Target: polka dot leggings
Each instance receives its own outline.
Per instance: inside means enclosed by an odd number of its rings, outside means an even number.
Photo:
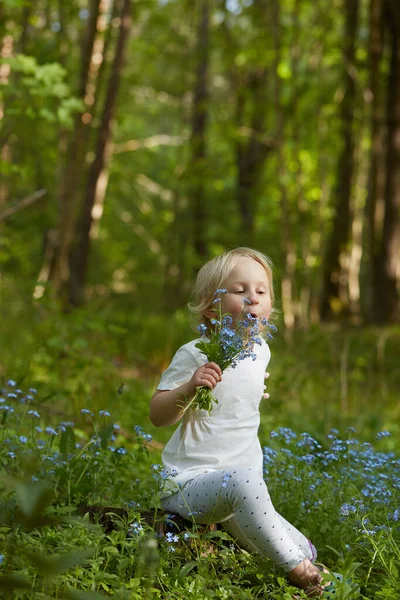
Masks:
[[[291,570],[306,558],[313,560],[317,557],[315,548],[307,538],[283,518],[274,508],[265,482],[254,469],[238,468],[230,471],[215,471],[200,475],[187,482],[180,491],[162,500],[163,509],[180,515],[189,520],[193,519],[200,524],[222,522],[223,526],[241,547],[251,552],[255,551],[270,558],[287,572]]]

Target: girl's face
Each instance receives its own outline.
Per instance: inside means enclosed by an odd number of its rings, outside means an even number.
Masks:
[[[220,295],[222,313],[230,313],[235,321],[245,314],[250,314],[257,318],[269,318],[272,306],[269,283],[267,273],[263,266],[251,257],[240,258],[221,287],[227,290],[227,293]],[[213,312],[211,318],[215,317],[215,312]],[[246,298],[249,303],[244,303]]]

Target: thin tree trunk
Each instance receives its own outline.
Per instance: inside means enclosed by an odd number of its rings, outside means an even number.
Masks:
[[[84,165],[85,135],[85,129],[89,124],[83,120],[83,113],[76,114],[72,135],[67,150],[65,160],[65,168],[61,178],[61,182],[59,194],[59,217],[56,236],[56,243],[54,243],[54,236],[51,236],[53,252],[45,252],[45,260],[51,260],[51,266],[47,264],[42,266],[41,272],[45,273],[52,282],[52,291],[55,296],[62,298],[69,278],[69,255],[74,233],[74,228],[78,210],[78,193],[81,185]],[[82,44],[80,77],[78,85],[77,96],[83,100],[85,98],[93,49],[97,31],[97,22],[99,11],[100,0],[91,0],[90,14],[84,40]],[[40,292],[37,285],[34,296],[38,297]]]
[[[207,253],[206,233],[207,229],[207,202],[205,189],[206,138],[208,90],[209,46],[209,0],[202,0],[200,7],[200,16],[197,31],[197,55],[198,61],[194,91],[193,103],[191,149],[191,163],[189,167],[193,183],[191,187],[191,200],[193,208],[193,239],[195,255],[203,260]]]
[[[106,147],[109,140],[112,119],[115,111],[117,95],[121,76],[125,50],[132,23],[131,12],[131,0],[123,0],[119,33],[109,79],[98,136],[95,157],[89,171],[83,208],[77,227],[77,243],[71,252],[70,261],[69,300],[71,305],[76,306],[82,303],[88,262],[90,243],[90,232],[92,221],[92,211],[96,196],[97,185],[105,164]]]
[[[292,226],[290,216],[288,192],[284,183],[287,172],[283,151],[284,119],[281,92],[281,80],[278,73],[278,69],[281,59],[280,24],[280,5],[279,0],[275,0],[272,7],[273,12],[272,21],[275,54],[274,59],[274,101],[275,123],[275,138],[277,147],[276,158],[277,162],[278,184],[280,198],[281,220],[281,250],[284,262],[284,267],[281,282],[281,287],[283,314],[286,334],[289,336],[295,324],[295,316],[293,303],[294,287],[294,276],[296,260],[296,250],[292,234]]]
[[[336,203],[331,232],[328,242],[324,261],[322,289],[320,303],[320,314],[322,320],[327,320],[336,312],[344,312],[348,307],[341,306],[340,295],[341,256],[349,244],[352,218],[351,209],[351,191],[354,161],[354,146],[353,123],[356,89],[354,77],[355,39],[358,21],[359,0],[345,0],[346,15],[344,61],[346,65],[345,90],[341,108],[341,130],[343,145],[338,163],[336,188],[334,194]]]
[[[383,0],[371,0],[370,5],[370,73],[371,131],[371,145],[369,171],[368,193],[366,205],[366,226],[365,237],[366,259],[364,266],[366,289],[366,299],[364,311],[366,320],[370,322],[377,322],[380,300],[378,291],[379,267],[377,259],[379,234],[382,230],[384,201],[385,159],[383,133],[383,115],[384,111],[381,91],[380,93],[382,79],[381,66],[383,47]]]
[[[400,312],[398,286],[400,279],[400,38],[400,11],[398,5],[388,0],[387,5],[387,23],[390,34],[391,48],[390,71],[388,82],[387,105],[387,156],[386,163],[385,208],[381,249],[378,259],[380,266],[380,285],[376,286],[380,289],[380,313],[378,317],[380,322],[394,322],[400,318]]]
[[[243,137],[239,138],[236,146],[237,168],[237,199],[242,220],[245,243],[251,245],[254,234],[255,226],[256,202],[255,195],[266,159],[272,147],[265,139],[265,122],[267,103],[266,85],[267,71],[264,67],[258,67],[248,72],[245,85],[247,90],[238,90],[237,109],[237,128],[240,133],[246,132],[245,142]],[[244,110],[246,92],[247,92],[252,106],[252,114],[250,127],[246,127],[242,120]]]
[[[266,118],[268,107],[271,104],[267,93],[268,69],[261,63],[257,66],[248,67],[243,74],[235,76],[238,82],[237,91],[236,121],[237,133],[236,155],[237,173],[237,186],[236,193],[242,224],[241,234],[245,244],[252,245],[255,231],[255,216],[257,212],[257,192],[265,163],[269,154],[276,146],[276,140],[266,138]],[[270,29],[271,11],[275,9],[265,0],[253,4],[253,18],[256,26],[262,33],[264,39],[271,35]],[[245,119],[245,113],[250,114],[250,118]]]

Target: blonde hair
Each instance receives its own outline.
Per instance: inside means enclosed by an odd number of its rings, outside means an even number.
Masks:
[[[207,262],[199,271],[192,292],[192,301],[187,305],[192,314],[197,317],[198,322],[203,322],[209,327],[210,323],[208,318],[204,315],[204,311],[211,306],[216,290],[220,289],[224,282],[228,277],[240,258],[251,258],[258,262],[266,271],[268,280],[272,306],[274,305],[273,274],[273,266],[270,258],[258,251],[247,247],[238,247],[223,253]]]

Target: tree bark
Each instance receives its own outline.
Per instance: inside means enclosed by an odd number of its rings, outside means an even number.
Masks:
[[[236,85],[236,113],[235,118],[237,131],[236,136],[237,141],[235,150],[236,154],[237,180],[236,196],[242,223],[242,229],[241,234],[244,244],[252,245],[255,231],[255,216],[257,212],[257,201],[256,196],[266,159],[269,154],[276,146],[276,139],[266,136],[266,119],[268,107],[272,104],[267,93],[268,81],[268,68],[265,64],[265,57],[260,54],[260,61],[238,69],[233,75],[233,79]],[[264,40],[271,36],[271,19],[275,18],[271,13],[274,9],[269,2],[262,0],[252,5],[251,13],[256,27]]]
[[[77,244],[73,247],[70,257],[69,301],[72,306],[76,306],[82,304],[87,269],[90,245],[90,231],[92,223],[92,210],[95,202],[97,185],[105,163],[106,150],[110,135],[112,119],[115,111],[117,95],[120,81],[126,45],[132,24],[131,11],[131,0],[123,0],[122,8],[120,13],[121,19],[118,38],[116,44],[115,54],[111,68],[98,136],[95,157],[89,171],[83,207],[77,226]]]
[[[70,274],[69,254],[73,240],[74,229],[78,211],[78,195],[82,180],[84,168],[85,130],[88,126],[83,120],[83,112],[79,112],[75,117],[73,130],[66,153],[64,170],[61,176],[61,181],[59,193],[59,217],[55,235],[51,236],[52,242],[52,252],[45,252],[45,260],[51,259],[51,265],[43,265],[41,271],[46,273],[52,284],[52,294],[65,302],[65,293]],[[99,11],[100,0],[92,0],[89,19],[82,45],[80,75],[78,85],[77,96],[83,101],[85,96],[89,75],[90,64],[97,31],[97,22]]]
[[[206,238],[207,224],[207,202],[205,190],[206,142],[208,89],[209,47],[209,0],[202,0],[200,7],[200,16],[197,31],[197,55],[198,61],[193,98],[192,128],[191,143],[191,163],[189,167],[193,183],[191,187],[191,199],[193,219],[193,241],[195,254],[204,263],[204,258],[207,254],[207,242]]]
[[[359,0],[345,0],[346,19],[345,33],[344,61],[346,66],[344,95],[341,106],[341,134],[343,145],[338,162],[337,173],[337,181],[334,194],[335,202],[335,208],[331,233],[328,241],[324,260],[322,288],[320,302],[320,314],[321,320],[327,320],[336,312],[344,312],[349,308],[341,305],[340,296],[341,255],[346,249],[349,243],[352,217],[351,210],[351,189],[353,173],[354,155],[353,115],[354,113],[356,89],[354,77],[355,39],[358,21]]]
[[[386,178],[384,194],[384,204],[385,208],[380,251],[377,260],[379,267],[379,282],[376,287],[379,298],[376,299],[376,304],[379,322],[396,322],[400,317],[400,311],[398,287],[400,279],[400,38],[400,11],[397,2],[386,0],[386,20],[390,38],[391,51],[390,66],[390,71],[388,79],[387,106],[387,139]]]
[[[378,291],[379,273],[378,249],[379,237],[382,233],[382,218],[384,207],[385,162],[383,120],[385,110],[381,91],[382,85],[382,74],[381,70],[383,47],[383,0],[370,0],[370,55],[369,59],[370,79],[370,85],[369,96],[371,104],[371,143],[368,190],[366,205],[365,251],[366,257],[365,265],[366,299],[364,311],[365,317],[368,322],[377,322],[380,302]]]

